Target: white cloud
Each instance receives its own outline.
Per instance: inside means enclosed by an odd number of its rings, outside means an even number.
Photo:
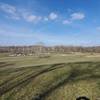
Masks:
[[[69,20],[65,20],[61,23],[66,24],[71,24],[73,22]]]
[[[47,16],[44,16],[43,20],[44,18],[44,21],[55,20],[59,17],[58,16],[56,13],[52,12]]]
[[[22,17],[28,22],[34,22],[32,23],[40,21],[42,18],[41,16],[37,16],[32,14],[24,13],[23,12]]]
[[[54,20],[58,18],[58,15],[56,13],[52,12],[51,14],[50,12],[49,18],[50,20]]]
[[[12,14],[14,14],[16,12],[16,8],[14,6],[6,4],[1,3],[0,5],[0,9],[1,9],[5,12]]]
[[[28,22],[37,22],[41,20],[43,18],[41,16],[37,16],[32,14],[32,13],[29,12],[31,11],[21,10],[19,9],[14,6],[8,4],[2,3],[0,3],[0,10],[1,10],[6,13],[7,13],[6,17],[17,20],[22,19],[23,19]]]
[[[53,12],[52,12],[47,16],[41,17],[43,16],[39,15],[41,16],[33,14],[30,10],[22,9],[8,4],[2,3],[0,3],[0,10],[3,11],[6,17],[16,20],[20,20],[21,19],[28,22],[35,23],[41,21],[43,18],[43,21],[55,20],[59,17],[57,13]],[[61,23],[66,24],[70,24],[74,22],[76,20],[81,20],[85,18],[85,14],[81,12],[75,12],[71,14],[70,17],[62,21],[62,20],[59,20],[63,22]],[[68,10],[71,12],[71,9]]]
[[[34,15],[29,15],[31,16],[27,16],[27,20],[30,22],[33,22],[38,19],[38,17]]]
[[[73,13],[69,16],[71,17],[67,19],[62,21],[63,24],[72,24],[74,21],[79,20],[83,20],[85,18],[85,14],[84,13],[76,12],[77,13]]]
[[[72,14],[71,15],[71,20],[81,20],[85,18],[85,14],[83,13],[77,12]]]
[[[0,3],[0,10],[1,10],[6,13],[10,15],[6,17],[9,17],[13,19],[17,19],[16,20],[20,19],[20,17],[17,11],[16,7],[8,4]]]

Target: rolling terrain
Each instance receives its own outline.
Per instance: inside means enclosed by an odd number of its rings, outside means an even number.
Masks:
[[[31,56],[23,56],[13,57],[1,56],[0,59],[0,100],[76,100],[77,97],[81,96],[85,96],[89,98],[91,100],[95,100],[98,98],[100,98],[100,58],[99,54],[81,54],[78,53],[74,54],[58,54],[50,55],[50,57],[46,58],[42,58]]]

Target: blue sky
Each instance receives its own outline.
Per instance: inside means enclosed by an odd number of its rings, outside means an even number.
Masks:
[[[35,44],[39,42],[42,42],[47,45],[78,45],[87,46],[100,45],[100,0],[0,0],[0,45],[31,45]]]

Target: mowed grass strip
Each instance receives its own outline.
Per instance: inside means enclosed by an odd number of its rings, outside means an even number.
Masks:
[[[46,68],[42,70],[39,69],[41,71],[37,71],[36,69],[34,74],[34,70],[32,70],[29,73],[27,73],[20,76],[20,77],[16,77],[16,78],[8,82],[9,83],[3,84],[3,86],[0,87],[0,95],[3,95],[5,93],[9,91],[12,89],[22,84],[24,85],[25,83],[28,83],[30,80],[45,72],[50,70],[54,70],[52,68],[54,68],[54,66],[58,65],[58,64],[55,64],[55,65],[49,65],[49,66],[46,65]],[[38,66],[37,67],[38,67]],[[51,67],[50,66],[51,66]],[[49,67],[50,67],[50,68]],[[51,68],[51,69],[50,69]],[[32,72],[31,72],[32,71]]]
[[[74,100],[78,97],[81,96],[85,96],[89,98],[91,99],[89,100],[95,100],[100,97],[100,84],[97,83],[100,83],[100,63],[86,62],[82,63],[73,63],[72,66],[73,71],[71,73],[73,74],[70,74],[70,76],[69,81],[67,81],[62,85],[58,88],[57,88],[53,91],[47,95],[45,96],[44,100]]]
[[[15,78],[16,78],[26,72],[27,75],[29,71],[30,73],[31,71],[34,72],[32,71],[42,70],[40,69],[44,67],[38,68],[41,66],[28,66],[30,67],[27,67],[23,68],[25,67],[17,68],[12,68],[0,69],[0,87],[1,85],[1,84],[5,83],[6,81],[6,83],[11,80],[11,81]]]
[[[93,100],[98,97],[100,96],[99,94],[100,90],[100,62],[78,62],[76,63],[63,63],[53,64],[34,66],[30,66],[18,68],[13,68],[7,67],[4,69],[1,68],[0,71],[0,79],[4,81],[1,82],[0,90],[1,96],[0,100],[65,100],[69,98],[72,100],[73,100],[78,96],[82,95],[82,94],[87,96]],[[94,94],[91,93],[94,92]],[[5,80],[2,79],[4,78]]]
[[[46,93],[46,91],[47,91],[53,87],[57,84],[56,82],[58,81],[59,84],[59,81],[63,81],[59,79],[63,78],[61,79],[63,79],[64,76],[67,77],[69,71],[67,71],[71,69],[69,67],[66,71],[66,66],[65,64],[61,64],[59,65],[55,66],[57,67],[50,69],[52,70],[47,71],[44,73],[43,73],[37,77],[33,80],[32,79],[30,83],[29,81],[29,84],[21,89],[19,87],[19,90],[17,86],[17,88],[12,90],[12,92],[6,94],[6,96],[10,95],[9,99],[10,98],[13,98],[15,100],[25,100],[30,99],[28,100],[39,98],[37,97],[41,97],[39,96]],[[16,89],[18,89],[18,90],[16,93]],[[14,95],[11,95],[12,94]]]

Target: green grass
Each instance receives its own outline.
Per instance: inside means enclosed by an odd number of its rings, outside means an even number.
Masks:
[[[91,54],[70,54],[66,55],[52,55],[48,58],[40,58],[32,56],[18,57],[5,57],[0,56],[0,100],[75,100],[77,97],[82,96],[86,96],[90,98],[90,100],[95,100],[100,97],[100,58],[98,55],[100,54],[89,55]]]
[[[12,67],[18,67],[16,68],[21,67],[34,66],[37,65],[35,66],[40,65],[49,64],[62,63],[73,62],[77,62],[82,61],[80,62],[84,61],[82,62],[87,61],[94,61],[92,62],[96,61],[100,61],[100,56],[97,55],[100,55],[100,54],[96,54],[92,55],[88,53],[86,54],[78,53],[80,54],[76,53],[74,54],[55,54],[53,56],[53,54],[49,56],[51,57],[47,58],[42,58],[31,56],[26,56],[12,57],[8,57],[10,56],[4,57],[0,56],[0,62],[5,62],[14,64],[14,66],[9,66]]]

